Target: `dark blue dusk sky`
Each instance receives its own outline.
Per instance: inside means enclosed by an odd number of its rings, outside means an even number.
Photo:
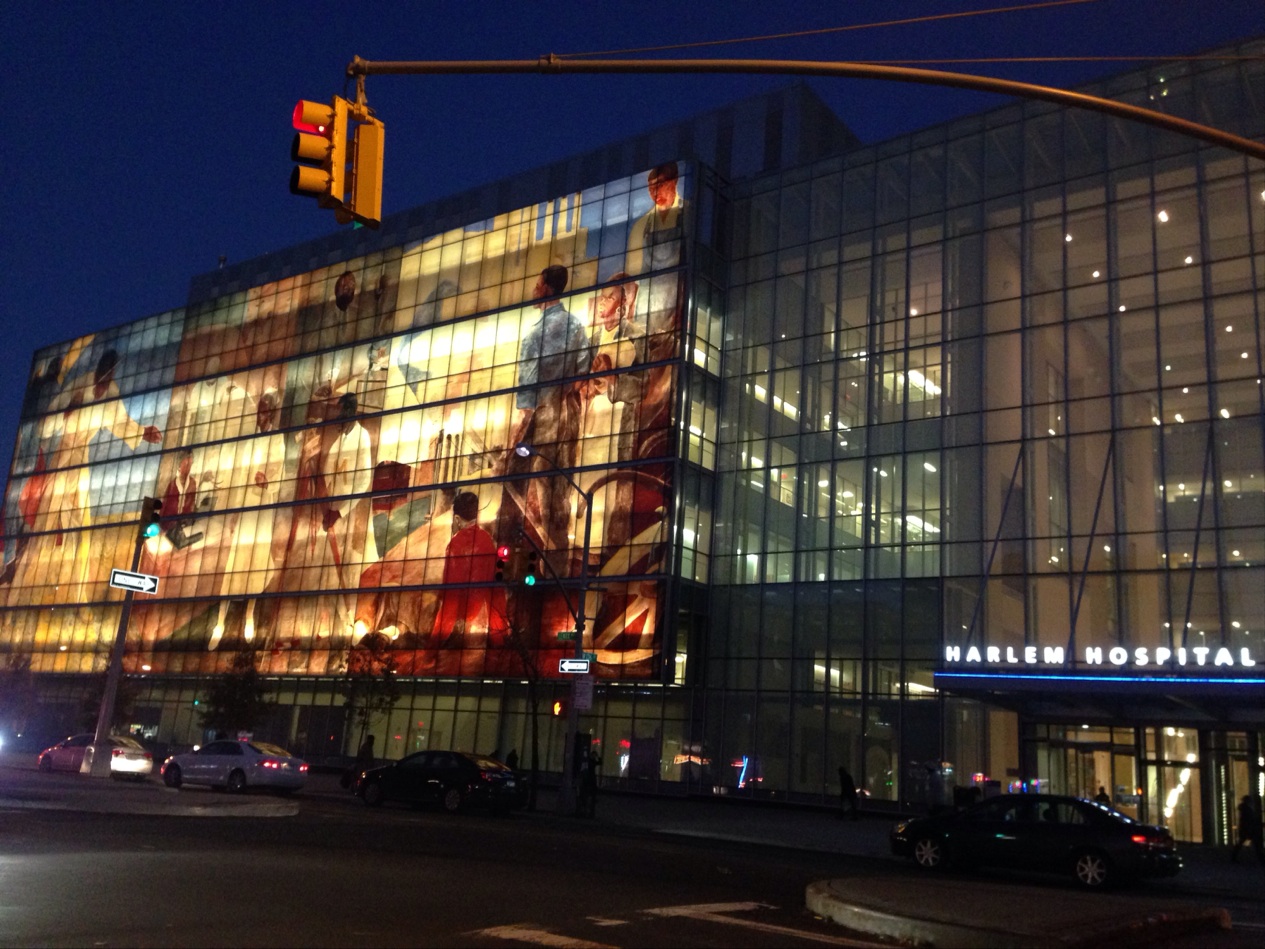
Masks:
[[[32,352],[38,347],[183,305],[191,276],[214,269],[221,254],[237,262],[336,230],[331,214],[288,192],[291,109],[298,98],[325,100],[344,91],[344,68],[355,54],[370,60],[536,58],[549,52],[574,53],[729,39],[1009,6],[1021,0],[847,0],[843,2],[704,0],[616,2],[445,0],[333,2],[105,3],[8,0],[0,33],[6,105],[0,117],[0,188],[7,221],[0,244],[3,279],[0,302],[8,358],[0,389],[0,463],[6,473]],[[368,102],[386,123],[385,214],[497,179],[789,82],[776,76],[510,77],[370,77]],[[1193,53],[1265,33],[1265,3],[1256,0],[1094,0],[1027,11],[645,55],[845,60],[982,56],[1169,56]],[[873,142],[1004,102],[996,96],[867,81],[818,79],[810,83],[863,141]],[[945,66],[1064,87],[1132,67],[1128,62]]]

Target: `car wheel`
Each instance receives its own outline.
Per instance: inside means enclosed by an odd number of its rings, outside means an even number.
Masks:
[[[442,797],[442,805],[445,811],[452,813],[459,811],[462,807],[464,802],[464,797],[460,789],[455,787],[451,787],[446,789]]]
[[[182,781],[181,769],[178,765],[170,764],[163,773],[163,779],[166,786],[170,788],[177,789],[181,787]]]
[[[938,870],[943,868],[945,864],[945,851],[943,843],[938,839],[930,837],[916,839],[913,850],[913,857],[918,866],[927,870]]]
[[[380,781],[372,781],[365,786],[361,795],[362,799],[366,805],[373,807],[381,806],[386,798]]]
[[[244,773],[240,770],[235,769],[229,775],[227,781],[227,790],[231,793],[243,793],[246,789],[246,779]]]
[[[38,766],[38,771],[45,773],[49,773],[53,770],[52,765],[51,757],[47,756],[43,756],[39,759]]]
[[[1104,889],[1113,881],[1114,875],[1110,861],[1104,854],[1096,851],[1083,851],[1074,857],[1073,872],[1077,883],[1087,889]]]

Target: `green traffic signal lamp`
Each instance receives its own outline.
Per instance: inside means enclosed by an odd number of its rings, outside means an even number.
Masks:
[[[534,550],[527,552],[526,559],[526,563],[521,578],[524,585],[528,587],[535,586],[538,580],[539,571],[538,566],[539,554]]]
[[[143,499],[140,528],[143,539],[151,539],[157,537],[161,531],[160,517],[162,506],[162,501],[155,498],[147,497]]]

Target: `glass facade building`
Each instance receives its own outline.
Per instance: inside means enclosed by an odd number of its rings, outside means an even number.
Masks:
[[[374,728],[387,757],[425,748],[528,748],[530,691],[566,695],[557,660],[575,654],[577,626],[596,673],[595,699],[580,721],[605,750],[604,780],[625,789],[831,803],[844,767],[876,808],[933,807],[963,793],[1038,786],[1090,796],[1102,786],[1124,810],[1169,823],[1186,840],[1226,841],[1235,800],[1261,785],[1265,698],[1265,415],[1261,340],[1265,283],[1265,167],[1240,154],[1132,123],[1042,103],[1021,103],[864,147],[803,86],[762,97],[388,220],[379,234],[341,235],[197,278],[184,308],[41,350],[35,357],[6,499],[0,650],[32,659],[46,721],[63,725],[106,662],[121,606],[108,573],[131,562],[142,497],[162,499],[163,532],[140,545],[140,569],[161,583],[132,607],[125,655],[136,731],[168,745],[201,741],[195,697],[244,650],[272,684],[279,706],[261,732],[318,761],[354,752],[339,681],[372,656],[395,669],[404,697]],[[1260,139],[1265,133],[1263,43],[1228,51],[1242,58],[1153,66],[1086,89]],[[543,767],[561,769],[562,723],[545,718]],[[535,588],[513,581],[526,557],[540,574]]]

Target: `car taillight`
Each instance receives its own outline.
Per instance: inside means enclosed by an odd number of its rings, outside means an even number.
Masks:
[[[269,769],[279,769],[281,766],[281,762],[275,759],[264,759],[260,762],[260,766]]]
[[[302,773],[307,772],[309,767],[307,763],[304,763],[299,766],[299,771]]]
[[[148,752],[144,752],[144,759],[148,761],[152,761],[153,757],[152,753]]]
[[[117,748],[112,749],[112,756],[114,757],[123,756],[125,753],[123,749]]]
[[[1131,842],[1140,845],[1147,845],[1150,841],[1146,835],[1141,834],[1135,834],[1131,836]]]

